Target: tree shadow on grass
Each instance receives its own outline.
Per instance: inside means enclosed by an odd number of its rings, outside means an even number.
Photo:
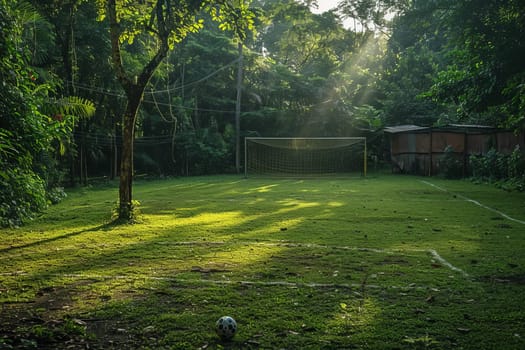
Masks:
[[[6,248],[0,249],[0,254],[4,253],[8,253],[23,249],[30,248],[49,243],[61,240],[67,239],[87,233],[98,231],[107,231],[121,224],[120,222],[113,221],[108,223],[102,224],[94,227],[72,232],[65,234],[25,244],[15,246],[11,246]]]

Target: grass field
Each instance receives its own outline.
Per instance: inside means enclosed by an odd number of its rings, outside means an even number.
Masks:
[[[460,181],[386,175],[364,179],[245,179],[235,176],[190,178],[137,182],[134,189],[141,208],[140,221],[132,225],[111,225],[111,210],[117,198],[116,184],[72,191],[66,200],[23,228],[0,231],[0,349],[87,349],[514,349],[525,349],[525,195]],[[214,332],[214,322],[222,315],[234,316],[240,329],[232,342],[221,342]]]

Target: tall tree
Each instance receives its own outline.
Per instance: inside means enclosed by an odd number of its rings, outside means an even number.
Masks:
[[[442,67],[444,59],[442,54],[445,41],[441,28],[440,14],[427,7],[415,6],[405,10],[404,14],[395,17],[391,23],[391,33],[389,37],[385,61],[385,69],[380,84],[384,96],[381,100],[381,112],[385,125],[405,124],[432,125],[440,118],[447,119],[447,108],[422,95],[432,86],[434,77]]]
[[[525,123],[523,115],[525,84],[525,65],[522,58],[525,53],[525,44],[523,40],[525,33],[525,2],[518,0],[474,0],[470,1],[436,0],[432,1],[413,1],[399,2],[402,6],[396,7],[399,16],[394,20],[389,45],[389,67],[385,89],[388,99],[385,104],[386,113],[392,122],[413,122],[423,115],[423,123],[444,122],[458,122],[477,123],[521,129]]]
[[[127,0],[98,0],[100,7],[102,18],[107,17],[109,21],[109,32],[112,50],[112,58],[115,74],[125,93],[127,100],[127,104],[122,121],[122,147],[120,173],[119,200],[119,218],[129,220],[132,216],[133,143],[136,119],[145,89],[156,69],[166,56],[169,50],[189,33],[197,31],[203,27],[203,19],[198,18],[199,13],[204,11],[210,14],[213,19],[220,22],[223,29],[232,29],[238,32],[241,37],[246,35],[246,30],[252,27],[252,15],[248,8],[248,1],[242,0],[195,1],[189,0],[145,0],[141,1]],[[126,43],[132,44],[134,40],[140,40],[151,45],[154,51],[148,62],[139,71],[133,72],[127,69],[123,60],[124,54],[121,46]]]
[[[525,103],[523,96],[525,92],[525,64],[523,60],[525,53],[525,3],[520,0],[478,0],[457,2],[449,0],[442,0],[433,5],[433,10],[442,14],[440,19],[445,25],[443,31],[447,38],[446,48],[448,61],[446,66],[436,77],[434,85],[428,94],[438,101],[452,104],[456,106],[458,118],[465,121],[476,122],[483,122],[511,128],[525,128],[525,118],[523,114]]]
[[[345,91],[344,86],[349,83],[345,76],[345,62],[355,45],[355,34],[345,30],[337,16],[332,11],[319,15],[313,14],[307,6],[294,0],[278,1],[260,1],[267,17],[256,43],[256,50],[262,53],[262,57],[251,60],[251,67],[247,68],[248,96],[256,96],[250,112],[244,114],[248,127],[262,135],[303,136],[333,134],[335,128],[324,128],[339,117],[345,118],[350,115],[339,108],[336,119],[332,117],[335,105],[341,105]],[[344,132],[341,127],[337,132]]]

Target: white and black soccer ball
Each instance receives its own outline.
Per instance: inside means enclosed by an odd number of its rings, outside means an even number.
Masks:
[[[235,320],[231,317],[229,316],[221,316],[217,321],[215,325],[215,330],[217,334],[221,339],[226,340],[233,338],[237,331],[237,324]]]

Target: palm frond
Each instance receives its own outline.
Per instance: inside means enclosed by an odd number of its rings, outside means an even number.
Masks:
[[[72,116],[76,117],[80,119],[89,118],[95,114],[96,108],[93,102],[87,99],[81,97],[75,96],[68,96],[57,99],[50,100],[48,104],[44,107],[44,113],[51,115],[55,115],[60,114],[66,116]]]
[[[36,22],[42,21],[46,21],[44,18],[36,9],[32,4],[26,1],[20,1],[15,3],[13,7],[13,11],[16,15],[17,20],[21,26],[26,26]]]
[[[46,61],[50,54],[49,53],[54,46],[56,37],[53,29],[53,25],[42,15],[41,15],[33,5],[26,1],[20,1],[13,6],[13,11],[19,24],[23,29],[23,39],[24,43],[30,50],[32,54],[32,64],[41,64]]]
[[[58,99],[56,102],[59,108],[59,112],[65,115],[70,115],[75,116],[79,118],[89,118],[95,114],[96,108],[93,102],[87,99],[81,97],[75,96],[68,96]]]

